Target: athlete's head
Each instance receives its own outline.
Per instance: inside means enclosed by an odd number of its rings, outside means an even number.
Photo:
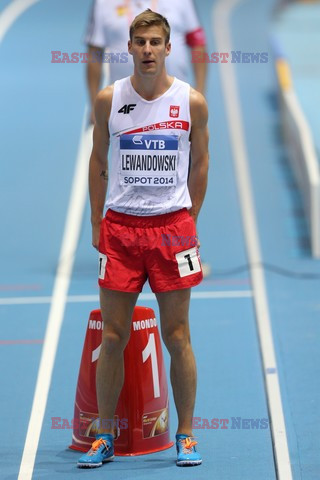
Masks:
[[[131,24],[129,33],[131,43],[133,40],[133,38],[137,29],[142,28],[148,27],[157,26],[161,27],[163,31],[165,39],[165,45],[169,44],[170,38],[170,26],[166,18],[160,14],[152,11],[151,9],[148,9],[136,16]]]
[[[130,39],[128,43],[128,51],[133,57],[135,68],[135,72],[142,76],[151,76],[158,75],[164,67],[165,59],[169,54],[171,49],[170,38],[170,27],[165,17],[148,9],[137,16],[133,21],[130,27]]]

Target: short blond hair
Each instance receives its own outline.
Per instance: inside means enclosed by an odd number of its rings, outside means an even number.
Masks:
[[[156,26],[161,26],[165,34],[165,45],[170,41],[170,26],[167,19],[159,13],[154,12],[150,9],[148,9],[136,16],[130,26],[129,35],[130,33],[130,40],[132,41],[135,32],[138,28]]]

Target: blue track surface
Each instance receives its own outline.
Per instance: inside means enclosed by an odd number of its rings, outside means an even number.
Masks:
[[[51,64],[51,50],[84,51],[82,40],[90,6],[90,0],[78,1],[41,0],[17,19],[0,45],[0,62],[3,67],[0,79],[1,131],[0,155],[1,159],[0,198],[2,226],[0,249],[0,321],[1,417],[2,433],[0,442],[3,461],[0,478],[11,480],[17,478],[26,436],[64,228],[86,101],[84,66],[80,64]],[[167,474],[173,478],[269,480],[276,480],[270,429],[231,429],[233,416],[245,419],[268,419],[268,411],[245,240],[225,109],[217,64],[209,64],[208,101],[210,110],[211,160],[209,187],[199,226],[202,257],[212,265],[213,275],[196,288],[195,292],[248,292],[244,297],[193,299],[190,316],[193,345],[197,360],[199,381],[195,417],[229,419],[229,429],[194,429],[204,461],[198,469],[176,469],[174,448],[155,454],[130,458],[119,457],[111,464],[90,472],[78,470],[75,466],[79,453],[67,449],[73,431],[51,429],[52,417],[72,419],[77,378],[88,315],[97,305],[97,300],[80,299],[67,302],[32,479],[74,478],[84,476],[95,478],[162,478]],[[265,275],[294,480],[315,480],[320,477],[319,448],[319,320],[320,304],[318,296],[320,280],[303,278],[303,272],[319,274],[319,263],[312,260],[299,194],[293,181],[279,131],[279,114],[275,97],[276,85],[269,44],[270,23],[275,4],[273,0],[258,2],[250,0],[240,3],[231,16],[233,48],[246,52],[269,51],[269,62],[265,64],[238,64],[236,70],[263,261],[266,265]],[[68,296],[97,295],[96,276],[96,255],[90,244],[89,206],[85,210]],[[208,39],[208,52],[216,51],[212,29],[212,1],[196,1]],[[35,304],[5,304],[7,299],[35,298]],[[177,424],[173,400],[170,395],[172,438]],[[153,307],[159,317],[155,300],[142,300],[138,304]],[[0,12],[10,3],[1,1]],[[164,351],[168,372],[169,356]]]

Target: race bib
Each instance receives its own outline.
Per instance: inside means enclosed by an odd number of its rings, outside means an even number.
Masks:
[[[125,185],[148,186],[175,186],[177,182],[178,144],[178,135],[162,135],[124,134],[120,136],[120,160],[121,164],[120,171],[120,184]]]

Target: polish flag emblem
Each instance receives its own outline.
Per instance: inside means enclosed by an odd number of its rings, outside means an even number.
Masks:
[[[170,107],[169,116],[175,118],[179,117],[179,114],[180,106],[175,106],[171,105]]]

